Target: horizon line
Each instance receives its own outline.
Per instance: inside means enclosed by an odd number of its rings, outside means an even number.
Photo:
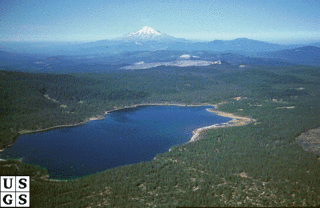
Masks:
[[[297,45],[304,44],[312,44],[320,42],[320,38],[319,40],[314,40],[311,38],[310,40],[304,39],[297,39],[300,41],[294,41],[290,39],[280,39],[272,41],[257,39],[244,37],[240,37],[227,39],[206,39],[188,38],[184,38],[173,36],[171,37],[173,37],[187,40],[195,42],[203,42],[224,41],[232,41],[240,39],[244,39],[256,41],[269,43],[281,45],[292,45],[299,44]],[[110,38],[100,39],[82,40],[80,39],[78,40],[30,40],[0,40],[1,43],[68,43],[77,44],[94,42],[110,40],[112,41],[112,40],[120,37],[114,37]],[[283,43],[286,42],[288,43]]]

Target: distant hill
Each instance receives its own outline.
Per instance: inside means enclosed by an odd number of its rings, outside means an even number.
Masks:
[[[302,46],[304,47],[300,47],[293,49],[282,50],[273,52],[264,53],[262,56],[268,58],[277,59],[283,61],[289,62],[302,65],[307,65],[320,66],[320,49],[319,47],[311,46]]]

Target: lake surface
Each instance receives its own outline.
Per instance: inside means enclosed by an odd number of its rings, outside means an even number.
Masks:
[[[168,106],[144,106],[119,110],[107,114],[104,120],[90,122],[76,127],[68,128],[62,128],[44,132],[40,132],[32,134],[21,135],[17,138],[12,147],[6,149],[0,153],[0,158],[4,159],[9,158],[23,158],[24,163],[34,164],[48,169],[49,174],[51,179],[71,179],[99,172],[114,167],[146,161],[152,160],[156,154],[168,151],[172,146],[186,143],[192,138],[192,130],[202,127],[229,121],[232,119],[219,116],[207,111],[206,108],[213,108],[212,106],[190,107]]]

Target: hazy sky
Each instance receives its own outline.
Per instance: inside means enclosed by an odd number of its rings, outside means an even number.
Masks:
[[[210,40],[219,39],[226,40],[242,37],[280,43],[302,43],[320,41],[320,0],[314,0],[205,0],[186,0],[182,1],[166,0],[153,0],[149,1],[143,0],[60,0],[0,0],[0,41],[90,41],[115,38],[139,30],[144,26],[149,26],[163,33],[177,37],[192,39]]]

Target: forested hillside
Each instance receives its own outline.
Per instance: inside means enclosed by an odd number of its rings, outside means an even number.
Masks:
[[[320,166],[319,157],[312,153],[304,151],[295,141],[296,137],[307,130],[320,126],[320,68],[300,66],[284,67],[252,67],[248,68],[207,66],[195,68],[158,67],[153,69],[100,74],[70,74],[66,75],[34,74],[4,71],[0,71],[1,91],[1,137],[2,147],[10,143],[11,137],[24,130],[36,130],[63,124],[73,124],[84,121],[91,117],[101,115],[107,110],[137,103],[185,103],[189,104],[210,103],[214,104],[219,103],[220,110],[254,118],[256,123],[244,126],[224,128],[203,133],[201,140],[175,147],[169,152],[157,155],[153,161],[119,167],[72,181],[60,182],[48,180],[45,170],[16,161],[0,161],[0,175],[31,175],[31,202],[34,207],[148,207],[205,206],[320,206]]]

